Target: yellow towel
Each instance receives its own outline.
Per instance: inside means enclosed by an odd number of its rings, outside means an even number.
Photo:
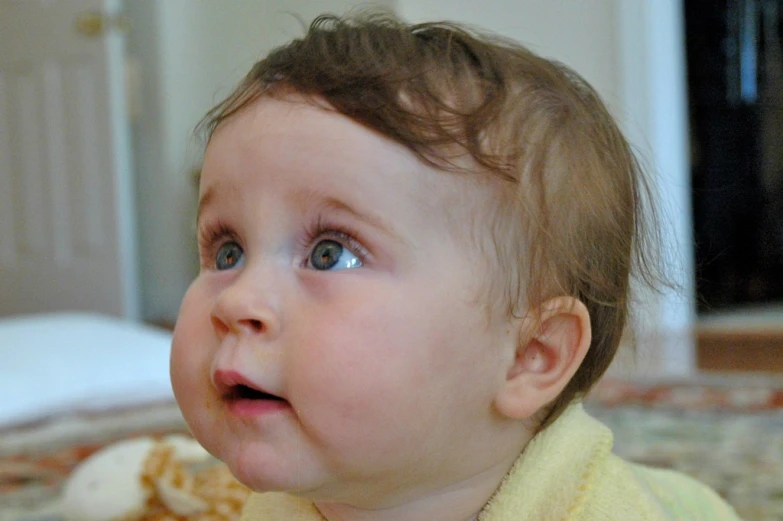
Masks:
[[[580,404],[574,404],[555,422],[532,440],[480,514],[478,521],[739,521],[737,514],[712,490],[690,478],[675,472],[648,468],[627,463],[611,453],[613,437],[609,429],[586,413]],[[321,521],[325,520],[313,505],[307,501],[282,493],[267,493],[252,495],[243,512],[242,521]]]

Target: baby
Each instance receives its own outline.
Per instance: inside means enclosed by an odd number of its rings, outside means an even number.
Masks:
[[[736,520],[736,515],[714,492],[682,475],[628,464],[611,454],[611,432],[581,409],[580,400],[611,363],[626,321],[632,267],[641,281],[655,282],[655,258],[641,248],[650,242],[643,208],[645,183],[631,149],[593,89],[567,67],[538,57],[519,45],[442,22],[409,26],[389,16],[364,15],[353,18],[320,17],[304,37],[276,50],[256,64],[234,93],[209,113],[203,124],[208,136],[201,179],[198,224],[201,271],[184,298],[173,341],[171,374],[177,400],[195,437],[253,491],[242,518],[247,521],[315,520],[342,521],[585,520]]]

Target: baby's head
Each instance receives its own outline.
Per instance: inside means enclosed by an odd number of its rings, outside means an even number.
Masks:
[[[277,49],[257,64],[231,96],[211,111],[203,123],[209,137],[203,172],[199,221],[203,271],[186,295],[175,335],[171,372],[177,396],[194,433],[251,488],[293,490],[320,500],[389,507],[413,497],[409,488],[433,491],[486,470],[507,470],[509,456],[591,387],[610,365],[626,323],[631,267],[647,268],[640,210],[645,185],[634,155],[595,91],[570,69],[535,55],[516,44],[443,23],[408,26],[388,17],[367,16],[355,19],[319,18],[303,38]],[[273,425],[288,414],[291,425]],[[289,465],[301,465],[293,478]]]
[[[385,16],[351,21],[322,16],[304,38],[277,49],[255,66],[232,96],[212,110],[203,123],[210,134],[219,123],[259,96],[284,97],[291,93],[324,100],[337,111],[408,148],[423,161],[458,175],[473,176],[494,195],[474,223],[453,223],[478,235],[475,242],[487,257],[486,306],[503,306],[509,314],[518,316],[532,311],[552,297],[569,294],[584,302],[591,316],[592,342],[585,360],[550,412],[553,420],[573,399],[587,392],[606,370],[614,356],[626,322],[631,268],[637,259],[640,272],[650,267],[642,247],[646,232],[640,210],[645,188],[641,170],[629,145],[594,89],[567,66],[541,58],[515,43],[442,23],[407,26]]]

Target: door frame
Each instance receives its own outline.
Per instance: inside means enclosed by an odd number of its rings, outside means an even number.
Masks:
[[[638,333],[636,370],[670,376],[687,376],[696,373],[695,327],[696,323],[695,257],[692,232],[692,217],[684,23],[684,15],[681,0],[616,0],[620,97],[624,111],[618,116],[630,141],[642,154],[642,162],[650,171],[654,195],[660,201],[664,258],[670,270],[669,277],[678,291],[666,289],[661,293],[640,292],[633,319]]]

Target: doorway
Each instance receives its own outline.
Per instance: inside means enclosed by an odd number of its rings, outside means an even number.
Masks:
[[[783,54],[781,50],[781,17],[783,13],[783,0],[688,0],[684,1],[692,158],[692,177],[698,308],[701,314],[747,307],[783,306]]]
[[[723,371],[783,372],[783,52],[781,46],[781,26],[783,22],[783,0],[684,0],[684,8],[692,164],[692,198],[696,267],[696,287],[699,321],[697,344],[697,364],[702,370]]]

